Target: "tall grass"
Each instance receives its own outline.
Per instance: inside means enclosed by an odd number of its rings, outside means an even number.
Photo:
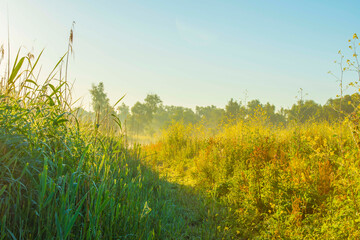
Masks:
[[[200,206],[195,213],[187,210],[190,200],[193,205],[202,204],[200,199],[181,190],[178,185],[159,180],[159,176],[139,162],[139,148],[126,149],[120,135],[115,132],[111,134],[98,132],[96,126],[80,123],[72,109],[69,85],[65,78],[60,77],[62,61],[67,55],[60,60],[45,80],[38,79],[36,72],[41,54],[36,60],[30,55],[21,57],[21,51],[19,51],[12,67],[9,71],[9,76],[1,75],[0,111],[0,239],[184,239],[188,238],[209,239],[215,238],[217,233],[211,230],[211,224],[206,221],[207,208]]]

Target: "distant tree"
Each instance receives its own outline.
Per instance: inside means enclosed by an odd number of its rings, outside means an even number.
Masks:
[[[190,123],[194,123],[198,120],[193,110],[189,108],[185,108],[180,106],[167,106],[166,108],[170,116],[170,120],[173,121],[182,121],[186,124]]]
[[[276,118],[275,123],[278,124],[286,125],[287,121],[287,116],[286,109],[282,107],[281,108],[276,114]]]
[[[229,120],[238,119],[242,119],[245,117],[246,113],[246,111],[245,107],[241,105],[241,102],[238,102],[232,98],[231,98],[225,107],[225,117]]]
[[[154,126],[153,121],[154,115],[161,107],[162,102],[159,96],[155,94],[148,94],[144,100],[144,103],[136,102],[132,108],[131,109],[131,117],[129,117],[129,126],[130,130],[137,133],[141,133],[145,130],[149,133],[153,133],[154,131]]]
[[[131,109],[131,118],[129,122],[130,126],[130,130],[131,130],[138,133],[143,132],[145,126],[149,121],[149,119],[147,117],[148,112],[147,111],[147,107],[145,104],[138,102],[137,101]]]
[[[346,116],[347,116],[354,112],[359,105],[360,103],[360,94],[356,93],[355,93],[351,95],[347,95],[343,96],[342,100],[339,98],[334,99],[330,98],[323,107],[323,116],[326,120],[331,122],[341,120]],[[341,108],[340,106],[341,103]]]
[[[154,114],[153,117],[153,121],[152,121],[154,129],[160,130],[161,129],[168,126],[171,121],[171,117],[169,112],[167,109],[168,106],[163,106],[161,105]]]
[[[243,106],[240,101],[230,99],[224,109],[213,105],[201,107],[197,105],[195,113],[192,109],[179,106],[169,106],[163,105],[159,96],[155,94],[148,94],[142,103],[137,101],[129,112],[129,107],[124,104],[117,108],[118,113],[121,119],[128,115],[127,125],[129,130],[134,133],[153,133],[167,127],[174,122],[182,122],[185,124],[194,124],[199,122],[212,131],[216,131],[219,124],[228,119],[239,119],[259,121],[259,123],[269,124],[267,123],[286,125],[292,121],[303,123],[310,121],[322,121],[324,120],[331,121],[339,119],[339,114],[337,110],[339,103],[339,99],[331,99],[323,106],[311,100],[303,101],[303,94],[298,101],[289,109],[282,108],[277,112],[274,105],[269,103],[263,104],[257,99],[248,101],[246,106]],[[343,96],[342,103],[343,116],[348,115],[356,109],[360,102],[360,95],[357,94]]]
[[[162,101],[158,95],[154,94],[148,94],[145,99],[144,101],[145,101],[144,105],[146,109],[145,111],[146,113],[146,121],[150,123],[153,118],[154,113],[157,111],[162,103]]]
[[[121,104],[121,105],[117,107],[117,112],[119,117],[122,121],[126,119],[130,114],[130,111],[129,106],[128,106],[124,103]]]
[[[317,121],[321,119],[322,113],[323,110],[321,105],[316,103],[312,100],[308,100],[304,101],[303,100],[299,100],[298,102],[291,107],[291,109],[287,110],[288,120],[291,121],[295,121],[299,123],[304,123],[310,121]]]
[[[268,102],[262,107],[262,108],[266,115],[267,115],[268,119],[271,123],[276,123],[277,119],[277,115],[275,111],[275,105],[273,105]]]
[[[182,121],[186,124],[196,124],[194,123],[198,122],[199,118],[198,118],[193,110],[189,108],[183,108],[181,112],[181,117]]]
[[[217,107],[213,105],[209,106],[203,107],[197,106],[196,107],[196,113],[201,120],[203,121],[206,126],[210,128],[214,128],[218,126],[221,122],[224,117],[225,113],[225,110]]]
[[[185,124],[192,124],[196,123],[199,119],[199,118],[194,112],[192,109],[183,107],[181,106],[166,106],[160,105],[159,107],[154,114],[152,123],[153,127],[155,130],[159,130],[167,127],[175,121],[176,122],[182,121]]]
[[[92,99],[92,105],[94,112],[96,112],[102,114],[108,111],[108,109],[110,106],[108,97],[104,90],[104,86],[103,82],[100,82],[97,86],[94,84],[92,84],[92,88],[90,90],[91,95]]]
[[[115,113],[115,112],[112,106],[110,105],[109,100],[106,93],[105,94],[104,85],[101,81],[98,85],[92,84],[92,89],[91,87],[90,91],[92,98],[92,106],[95,113],[95,118],[96,126],[101,128],[108,132],[112,129],[113,129],[117,128],[115,122],[113,121],[111,116]]]
[[[258,110],[263,108],[263,106],[259,100],[257,99],[253,100],[252,100],[248,102],[247,107],[247,113],[248,117],[252,117],[256,115],[258,111]]]

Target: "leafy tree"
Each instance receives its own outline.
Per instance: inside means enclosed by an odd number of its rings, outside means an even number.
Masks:
[[[160,108],[162,102],[159,96],[155,94],[148,94],[144,100],[144,103],[137,102],[131,109],[131,118],[129,122],[130,124],[130,129],[135,132],[140,133],[144,131],[146,127],[147,128],[149,132],[154,132],[152,124],[152,122],[154,115]]]
[[[130,130],[131,130],[138,133],[143,131],[145,126],[148,122],[147,113],[148,115],[147,107],[145,104],[138,102],[137,101],[131,109],[131,118],[129,122],[130,124]]]
[[[166,106],[160,105],[159,107],[154,114],[152,124],[155,130],[159,130],[167,127],[173,122],[182,122],[185,124],[192,124],[196,123],[199,119],[199,118],[194,112],[192,109],[183,107],[181,106]]]
[[[141,133],[153,133],[167,127],[172,123],[181,121],[185,124],[195,124],[200,121],[207,127],[213,130],[224,120],[247,119],[264,120],[264,123],[281,124],[285,125],[291,121],[295,121],[299,123],[304,123],[308,121],[334,121],[343,119],[350,114],[355,111],[360,102],[360,94],[344,95],[341,102],[339,98],[333,99],[329,99],[327,103],[323,106],[311,100],[303,101],[302,88],[300,92],[301,98],[289,109],[282,108],[276,112],[275,106],[269,103],[263,104],[257,99],[249,101],[246,106],[242,105],[240,101],[236,101],[231,97],[224,109],[212,105],[203,107],[197,106],[195,113],[192,109],[179,106],[164,106],[160,97],[156,94],[148,94],[143,102],[137,102],[130,108],[123,103],[117,108],[117,114],[121,121],[127,120],[128,129],[132,132]],[[97,85],[93,85],[90,91],[92,96],[92,105],[97,117],[99,115],[109,119],[110,114],[115,112],[110,105],[102,82]],[[341,107],[342,113],[340,113],[340,101],[342,106]],[[266,116],[264,119],[260,116]]]
[[[275,112],[275,105],[273,105],[268,102],[262,107],[263,110],[266,114],[270,122],[274,124],[280,124],[280,123],[284,124],[286,120],[285,118],[285,114],[282,114],[281,111],[279,113]]]
[[[304,101],[300,100],[296,103],[298,104],[293,104],[292,108],[287,111],[288,115],[288,120],[291,121],[295,121],[299,123],[304,123],[310,121],[320,120],[322,116],[323,109],[321,105],[316,103],[312,100],[308,100]]]
[[[244,119],[245,115],[246,115],[246,111],[245,107],[241,105],[241,102],[238,102],[232,98],[231,98],[225,107],[225,116],[228,120],[239,119]]]
[[[329,99],[323,108],[324,108],[324,116],[325,120],[332,122],[333,121],[341,120],[346,116],[354,112],[357,107],[360,103],[360,95],[357,93],[355,93],[351,95],[347,95],[343,96],[342,100],[339,98],[333,99]],[[341,108],[340,106],[341,103]]]
[[[210,128],[214,128],[220,124],[222,119],[223,119],[225,114],[225,110],[217,107],[213,105],[204,107],[196,106],[196,113],[201,120],[203,121],[206,126]]]
[[[198,119],[196,115],[193,111],[193,110],[189,108],[185,108],[180,106],[167,106],[166,109],[169,114],[171,122],[172,121],[183,121],[185,125],[186,124],[191,123],[195,123]]]
[[[254,99],[256,100],[252,100],[248,102],[247,107],[247,116],[251,118],[251,117],[255,116],[258,110],[261,109],[262,109],[263,105],[261,103],[258,99]]]
[[[105,94],[104,85],[101,81],[98,85],[92,84],[92,89],[91,87],[90,91],[92,98],[92,106],[96,116],[95,117],[96,126],[99,127],[101,126],[104,130],[108,131],[108,133],[111,128],[116,128],[116,126],[115,122],[111,120],[111,115],[115,113],[115,112],[112,106],[110,105],[109,100],[106,93]]]
[[[144,105],[146,108],[146,115],[147,119],[145,120],[150,123],[153,118],[154,113],[159,109],[160,104],[162,104],[162,101],[158,95],[154,94],[148,94],[145,99],[145,103]]]
[[[94,84],[92,84],[92,89],[91,87],[90,91],[92,98],[92,105],[94,112],[102,114],[106,112],[107,112],[110,107],[109,100],[104,90],[104,86],[103,82],[100,82],[97,86]]]
[[[117,107],[118,114],[119,118],[123,121],[129,116],[130,116],[130,111],[129,106],[128,106],[124,103],[121,104],[121,105]]]

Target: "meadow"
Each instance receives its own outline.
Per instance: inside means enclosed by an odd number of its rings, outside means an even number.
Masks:
[[[218,221],[217,231],[226,239],[360,239],[359,221],[360,179],[359,175],[360,143],[359,112],[358,93],[346,97],[342,92],[349,87],[355,87],[355,91],[359,91],[359,81],[344,84],[344,73],[350,71],[356,73],[355,80],[360,76],[360,69],[357,55],[358,38],[355,33],[348,46],[353,55],[349,60],[339,51],[339,61],[334,61],[340,66],[340,76],[333,74],[338,81],[340,93],[335,100],[330,99],[321,111],[314,111],[310,101],[303,101],[303,93],[301,88],[298,105],[294,104],[291,110],[285,110],[285,122],[276,122],[274,116],[269,113],[267,105],[258,105],[254,111],[245,110],[245,114],[222,121],[214,130],[201,123],[189,124],[179,121],[175,122],[162,132],[159,142],[143,146],[143,159],[152,169],[171,182],[190,187],[196,192],[204,196],[219,208],[215,212],[215,217]],[[331,108],[333,121],[324,117]],[[305,113],[313,112],[313,115],[305,120]]]
[[[360,197],[359,192],[359,146],[354,137],[358,139],[358,132],[352,132],[347,124],[338,124],[318,123],[282,128],[256,122],[237,122],[226,126],[215,136],[207,137],[201,128],[194,126],[187,126],[177,123],[164,132],[163,138],[159,142],[144,147],[145,159],[152,168],[170,181],[195,188],[224,209],[216,214],[221,224],[216,227],[226,238],[243,239],[358,239],[360,235],[358,227],[360,219],[358,209]]]
[[[94,113],[95,118],[86,120],[78,116],[79,110],[73,107],[70,84],[67,80],[67,61],[70,51],[64,55],[45,79],[39,79],[37,72],[42,53],[36,58],[31,54],[23,54],[20,49],[14,62],[1,77],[0,116],[0,239],[356,239],[360,238],[359,222],[360,178],[359,173],[360,155],[359,151],[360,139],[358,105],[352,114],[336,121],[311,121],[301,122],[294,119],[285,125],[273,123],[267,113],[260,108],[245,119],[233,118],[211,129],[200,121],[194,124],[175,121],[168,125],[155,143],[128,145],[121,120],[113,114],[101,119],[100,113]]]

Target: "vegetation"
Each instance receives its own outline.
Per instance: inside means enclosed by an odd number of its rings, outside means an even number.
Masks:
[[[121,103],[122,97],[112,106],[106,95],[103,82],[91,88],[93,113],[80,108],[73,108],[67,74],[69,55],[72,51],[73,31],[71,30],[67,53],[61,58],[47,78],[38,80],[37,70],[41,54],[36,58],[31,54],[22,56],[20,49],[12,67],[0,76],[0,239],[274,239],[327,239],[360,238],[359,222],[360,188],[359,168],[360,164],[359,94],[343,95],[343,73],[350,70],[360,74],[356,50],[357,38],[355,34],[349,48],[353,50],[353,60],[346,60],[347,67],[342,66],[344,57],[340,52],[340,95],[330,100],[323,106],[310,100],[304,100],[301,89],[298,102],[289,109],[275,110],[275,106],[254,100],[244,103],[231,99],[223,110],[215,106],[196,107],[195,111],[188,108],[164,105],[157,94],[149,94],[142,103],[138,102],[131,108]],[[135,144],[128,148],[126,124],[130,133],[154,133],[163,129],[159,142],[142,146]],[[0,64],[4,57],[4,48],[0,47]],[[358,81],[348,84],[359,90]],[[65,76],[61,75],[65,61]]]
[[[156,143],[143,147],[148,165],[172,181],[193,187],[218,204],[225,207],[226,211],[216,216],[221,219],[217,229],[225,238],[248,239],[360,239],[359,221],[360,183],[359,171],[360,147],[359,129],[360,107],[357,93],[350,96],[342,96],[342,88],[341,95],[322,107],[312,101],[303,101],[301,92],[299,102],[286,112],[284,125],[275,124],[270,105],[261,105],[255,101],[249,102],[248,108],[241,108],[232,99],[226,109],[235,109],[233,121],[224,122],[217,134],[210,134],[203,125],[188,125],[176,123],[163,132],[161,139]],[[344,71],[351,70],[360,73],[355,46],[357,45],[357,37],[355,34],[352,46],[354,61],[347,60],[348,67],[344,68],[340,63],[342,76]],[[359,89],[358,82],[348,84]],[[249,108],[256,105],[261,107]],[[248,109],[254,109],[251,113]],[[343,83],[341,78],[340,87]]]
[[[230,237],[268,239],[272,238],[291,239],[341,239],[346,238],[355,239],[360,237],[358,207],[360,199],[358,170],[360,157],[358,145],[353,140],[353,134],[346,125],[339,124],[331,125],[327,123],[305,125],[300,127],[279,128],[271,126],[261,125],[257,121],[251,123],[239,122],[234,125],[228,125],[219,133],[212,137],[205,137],[200,130],[177,123],[169,128],[159,142],[144,147],[149,165],[163,174],[171,176],[170,180],[191,186],[203,192],[216,202],[228,207],[228,211],[222,221],[223,225],[217,229]]]
[[[103,117],[106,113],[102,109],[109,106],[109,101],[102,94],[102,88],[100,84],[93,93],[105,104],[93,107],[99,111],[96,122],[80,121],[76,116],[83,113],[72,109],[70,93],[67,81],[61,77],[61,63],[67,54],[59,61],[47,79],[40,81],[35,73],[40,57],[34,59],[31,54],[21,57],[20,50],[11,70],[1,76],[0,113],[0,239],[175,239],[198,238],[207,239],[216,238],[215,223],[207,221],[208,210],[203,199],[178,186],[162,180],[153,172],[141,163],[139,159],[140,150],[136,145],[130,149],[126,149],[122,133],[108,127],[114,119]],[[193,206],[202,206],[192,211]]]
[[[357,92],[350,95],[345,95],[341,98],[329,99],[325,105],[319,104],[312,100],[304,100],[302,97],[289,109],[280,108],[277,112],[275,106],[269,103],[263,104],[258,100],[251,100],[244,106],[241,101],[230,99],[224,109],[212,105],[203,107],[196,106],[195,110],[179,106],[171,106],[163,105],[159,96],[155,94],[148,94],[143,103],[139,102],[135,103],[131,108],[123,103],[115,109],[109,105],[108,100],[102,81],[98,86],[93,85],[93,87],[90,91],[93,97],[93,106],[100,106],[108,112],[107,117],[114,113],[123,123],[127,122],[128,130],[130,135],[148,135],[153,137],[154,133],[158,133],[167,128],[175,122],[182,122],[185,124],[201,124],[215,132],[220,124],[239,121],[248,121],[256,115],[260,111],[264,112],[268,117],[267,121],[273,125],[280,125],[285,126],[291,124],[291,122],[303,123],[312,122],[322,122],[326,121],[330,123],[341,121],[347,116],[353,112],[360,101],[360,96]],[[81,110],[89,119],[94,119],[97,112],[96,108],[94,107],[94,112],[87,112],[81,108]],[[342,105],[342,109],[340,114],[340,102],[347,103]],[[301,88],[300,95],[304,91]],[[101,94],[104,99],[100,99]]]
[[[131,108],[123,103],[116,108],[111,106],[105,92],[103,83],[101,81],[98,86],[94,85],[90,91],[92,98],[93,112],[88,112],[81,108],[78,108],[78,115],[82,120],[93,121],[99,121],[99,119],[109,119],[116,117],[124,124],[126,129],[122,129],[125,134],[129,137],[135,138],[141,142],[149,142],[144,139],[154,139],[155,133],[160,133],[176,122],[181,122],[185,124],[202,125],[215,134],[220,127],[227,123],[233,123],[237,121],[247,122],[254,118],[259,112],[263,112],[267,117],[266,121],[271,125],[280,126],[287,126],[296,123],[302,124],[315,122],[320,123],[325,121],[331,123],[342,121],[355,110],[360,101],[360,94],[356,93],[349,95],[345,95],[341,98],[329,99],[325,105],[319,104],[312,100],[304,100],[302,90],[299,91],[300,99],[289,109],[280,108],[277,112],[275,106],[269,103],[263,104],[258,100],[252,100],[243,105],[241,101],[230,99],[224,109],[213,106],[198,107],[197,105],[194,112],[193,109],[180,106],[172,106],[164,105],[159,96],[155,94],[148,94],[144,100],[144,103],[136,102]],[[116,128],[116,124],[113,122],[104,121],[107,122]],[[96,109],[103,109],[101,112]]]

